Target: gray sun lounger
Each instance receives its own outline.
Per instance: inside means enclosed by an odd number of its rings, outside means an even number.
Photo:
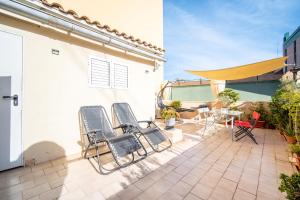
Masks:
[[[128,103],[114,103],[112,106],[112,112],[114,115],[115,121],[122,126],[123,126],[124,131],[128,131],[132,132],[137,135],[138,139],[142,134],[146,140],[154,151],[159,152],[160,152],[170,147],[171,147],[172,143],[169,138],[166,137],[159,128],[153,121],[138,121],[133,113],[132,109]],[[139,125],[143,123],[147,125],[146,126],[145,128]],[[168,144],[163,147],[162,146],[161,144],[167,142]]]
[[[96,152],[96,156],[91,156],[96,159],[99,168],[99,172],[103,172],[102,171],[100,160],[100,156],[111,152],[117,164],[119,166],[113,170],[130,165],[134,162],[136,162],[134,156],[134,152],[137,152],[141,159],[147,156],[147,153],[145,149],[138,139],[132,134],[127,133],[120,135],[116,135],[114,129],[121,128],[126,128],[122,125],[113,129],[106,112],[103,106],[85,106],[80,108],[79,116],[84,130],[84,133],[87,137],[88,142],[88,146],[85,148],[84,157],[89,159],[91,157],[87,157],[87,153],[91,148],[95,148]],[[109,151],[100,153],[100,147],[99,147],[101,143],[105,143],[108,147]],[[126,156],[131,156],[131,160],[122,164],[119,159]],[[140,154],[138,150],[144,150],[144,154]]]

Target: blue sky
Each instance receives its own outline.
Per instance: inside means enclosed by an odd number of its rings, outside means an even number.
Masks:
[[[300,24],[300,0],[235,0],[231,1],[223,0],[164,0],[164,47],[167,51],[166,55],[168,60],[165,64],[164,78],[167,80],[182,79],[199,79],[199,77],[184,72],[185,69],[214,69],[235,66],[273,58],[282,55],[282,39],[285,32],[293,32]]]

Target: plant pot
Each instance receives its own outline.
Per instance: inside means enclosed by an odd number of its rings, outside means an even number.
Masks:
[[[297,140],[295,136],[289,136],[285,134],[286,135],[284,135],[286,139],[288,144],[294,144],[298,141]]]
[[[298,153],[293,153],[292,156],[294,157],[296,162],[294,164],[299,167],[300,165],[300,154],[299,153],[297,154]]]
[[[264,128],[266,121],[257,121],[255,128]]]
[[[171,118],[165,121],[165,123],[167,128],[169,128],[174,127],[176,122],[175,119],[176,118]]]

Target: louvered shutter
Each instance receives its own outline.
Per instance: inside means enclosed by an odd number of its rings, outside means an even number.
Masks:
[[[115,88],[124,89],[128,88],[128,68],[127,66],[115,63],[114,64],[114,86]]]
[[[90,59],[90,75],[89,79],[90,81],[90,85],[93,87],[106,87],[104,88],[110,87],[111,77],[110,79],[111,74],[110,69],[110,62],[103,59],[92,57]]]

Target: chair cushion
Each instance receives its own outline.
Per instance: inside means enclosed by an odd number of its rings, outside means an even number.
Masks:
[[[235,122],[235,126],[244,127],[251,128],[252,126],[250,122],[248,121],[244,121],[236,120]]]

